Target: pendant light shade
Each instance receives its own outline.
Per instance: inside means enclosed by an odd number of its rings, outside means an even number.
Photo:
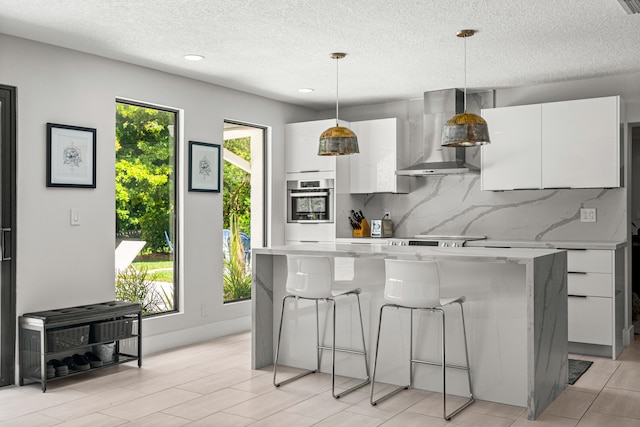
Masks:
[[[321,134],[318,155],[343,155],[359,153],[357,137],[349,128],[344,127],[336,126],[328,129]]]
[[[323,156],[345,155],[359,153],[357,137],[353,131],[345,127],[339,126],[338,121],[339,106],[338,95],[338,60],[345,57],[347,53],[332,53],[331,58],[336,60],[336,126],[326,130],[320,135],[319,144],[318,155]]]
[[[464,113],[453,116],[443,128],[441,143],[442,146],[453,147],[468,147],[488,144],[490,142],[488,126],[485,120],[478,115],[466,112],[467,85],[466,78],[466,38],[474,35],[476,30],[461,30],[456,35],[465,39],[465,62],[464,66],[465,70],[464,105]]]

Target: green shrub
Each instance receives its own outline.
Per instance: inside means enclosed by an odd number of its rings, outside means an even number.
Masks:
[[[164,310],[160,310],[163,311],[173,311],[174,309],[174,303],[175,299],[174,292],[174,286],[170,287],[168,291],[163,287],[161,290],[160,296],[163,306]]]
[[[148,275],[147,269],[136,270],[133,266],[129,266],[126,270],[119,271],[116,277],[116,290],[115,295],[117,301],[125,301],[140,304],[143,315],[153,314],[164,311],[160,309],[163,305],[162,296],[155,290],[154,279],[154,275]]]
[[[223,289],[225,302],[233,301],[251,297],[251,272],[247,271],[247,267],[245,263],[245,254],[238,228],[238,222],[234,215],[230,220],[229,259],[224,259]]]

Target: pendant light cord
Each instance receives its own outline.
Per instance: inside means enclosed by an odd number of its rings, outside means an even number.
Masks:
[[[339,83],[339,79],[338,64],[339,58],[336,58],[336,126],[339,126],[338,122],[339,104],[339,95],[338,91]]]
[[[467,36],[464,37],[464,112],[466,115],[467,97],[467,54],[466,43]]]

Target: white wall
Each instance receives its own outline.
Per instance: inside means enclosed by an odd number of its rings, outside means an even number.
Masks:
[[[283,123],[313,119],[315,112],[291,105],[177,76],[65,49],[0,34],[0,83],[17,87],[17,314],[55,308],[114,300],[115,192],[115,99],[119,97],[181,109],[184,121],[178,166],[183,174],[187,167],[186,145],[189,140],[222,143],[224,118],[267,126],[271,137],[268,149],[270,181],[272,196],[270,217],[273,243],[282,243],[284,214]],[[182,301],[180,313],[144,320],[144,349],[146,353],[247,329],[250,325],[250,302],[222,305],[222,194],[187,192],[186,179],[178,184],[183,196],[181,217]],[[97,128],[97,189],[47,188],[45,184],[46,144],[46,122]],[[72,207],[80,210],[81,226],[70,227],[69,211]],[[201,316],[201,303],[207,303],[208,316]]]

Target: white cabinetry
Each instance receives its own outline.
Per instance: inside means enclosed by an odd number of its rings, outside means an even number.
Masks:
[[[331,243],[335,242],[335,223],[287,223],[285,229],[285,240],[287,245],[301,243]]]
[[[318,156],[319,137],[327,129],[336,125],[335,119],[304,122],[285,124],[285,173],[309,172],[336,171],[336,156]],[[347,126],[346,122],[340,121],[340,126]]]
[[[350,170],[350,193],[354,194],[377,193],[409,193],[409,177],[396,176],[395,171],[406,166],[403,162],[406,158],[404,151],[406,147],[405,140],[406,131],[404,122],[395,118],[352,122],[350,127],[357,135],[361,153],[349,156]]]
[[[620,187],[620,97],[599,98],[542,104],[542,163],[543,169],[542,188],[562,187],[577,188]]]
[[[541,158],[541,104],[489,109],[482,111],[482,115],[489,124],[491,143],[482,147],[481,180],[482,190],[505,190],[535,188],[540,188],[541,178],[541,167],[539,159]]]
[[[570,344],[570,351],[578,353],[588,353],[592,350],[603,350],[616,358],[622,350],[623,308],[623,250],[593,250],[567,250],[568,290],[568,337]],[[597,352],[592,354],[603,356]]]
[[[608,97],[482,110],[482,116],[487,120],[492,143],[482,147],[482,190],[538,189],[551,188],[612,188],[621,186],[620,116],[621,101],[619,96]]]

